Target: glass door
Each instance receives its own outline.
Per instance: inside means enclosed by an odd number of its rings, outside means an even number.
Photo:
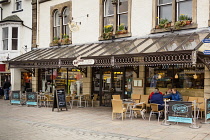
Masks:
[[[124,97],[124,92],[125,88],[124,83],[124,71],[120,69],[121,70],[110,70],[102,71],[102,76],[101,87],[101,105],[106,106],[111,106],[111,103],[112,95],[117,95],[117,94],[121,96],[121,99],[125,98]]]

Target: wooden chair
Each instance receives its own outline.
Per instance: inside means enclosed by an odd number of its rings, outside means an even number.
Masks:
[[[145,114],[143,114],[140,112],[144,110],[143,109],[138,107],[138,105],[142,104],[140,103],[136,103],[138,104],[135,104],[131,110],[131,119],[132,119],[134,112],[138,112],[141,113],[139,114],[143,116],[142,117],[145,121],[146,116],[145,118]],[[144,113],[144,112],[143,111],[143,113]]]
[[[123,122],[123,115],[126,119],[126,110],[127,112],[126,108],[123,108],[122,100],[112,100],[112,121],[114,117],[114,114],[119,114],[117,113],[121,114],[122,120]]]
[[[193,102],[195,99],[197,103],[198,100],[198,97],[189,97],[188,100],[188,102]]]
[[[40,108],[41,107],[43,102],[45,108],[46,107],[47,107],[46,103],[47,101],[47,97],[42,95],[38,95],[37,99],[38,97],[38,103]]]
[[[112,98],[115,99],[116,99],[120,100],[120,98],[121,100],[120,95],[112,95]]]
[[[140,102],[141,94],[131,94],[131,99],[137,103],[139,103]]]
[[[72,109],[71,98],[71,96],[66,96],[66,103],[69,103],[71,109]]]
[[[198,97],[198,105],[199,111],[201,115],[201,119],[202,119],[202,115],[204,111],[205,113],[205,99],[202,97]],[[198,117],[198,116],[197,115],[197,117]]]
[[[73,108],[74,102],[78,103],[77,104],[78,107],[79,99],[74,98],[76,97],[76,94],[72,94],[71,97],[71,104]]]
[[[151,106],[151,110],[149,118],[149,122],[151,118],[152,113],[153,114],[158,113],[158,121],[159,123],[159,118],[161,114],[163,111],[164,110],[158,110],[158,104],[151,103],[150,106]]]
[[[92,101],[92,108],[94,104],[95,101],[96,103],[98,96],[98,95],[99,94],[94,94]]]
[[[143,102],[145,103],[140,105],[140,106],[142,109],[145,108],[147,112],[147,108],[150,108],[150,104],[148,103],[149,95],[141,95],[140,103]]]
[[[52,98],[49,94],[45,94],[47,105],[48,108],[51,102],[52,103],[53,103],[53,99]]]
[[[87,106],[88,108],[89,103],[88,105],[88,102],[91,102],[90,94],[85,94],[84,93],[83,98],[81,102],[84,102],[86,108]]]
[[[182,100],[187,102],[189,98],[189,96],[182,96]]]

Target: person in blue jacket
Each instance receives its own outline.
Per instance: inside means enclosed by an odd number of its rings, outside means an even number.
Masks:
[[[166,95],[162,98],[168,98],[174,101],[182,101],[182,96],[174,87],[172,90],[172,93],[168,95]]]
[[[158,106],[158,110],[161,110],[165,107],[161,105],[164,104],[163,97],[163,96],[159,91],[157,87],[156,90],[155,89],[153,96],[152,94],[150,102],[153,103],[160,104]]]

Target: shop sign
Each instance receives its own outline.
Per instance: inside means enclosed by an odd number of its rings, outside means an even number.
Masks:
[[[12,91],[11,94],[11,98],[10,103],[13,104],[20,104],[20,91]]]
[[[37,105],[37,93],[35,92],[26,92],[26,98],[27,102],[26,100],[26,105]]]
[[[203,53],[206,55],[210,55],[210,50],[205,50]]]
[[[67,109],[68,111],[66,101],[65,90],[63,89],[58,89],[54,94],[53,104],[52,111],[54,111],[54,108],[57,108],[59,112],[59,109],[62,110],[62,108],[65,108],[67,112]]]
[[[205,43],[210,43],[210,38],[205,38],[207,39],[203,39],[202,42]]]
[[[80,59],[80,57],[78,58],[77,59],[73,61],[73,65],[77,67],[77,66],[82,65],[93,65],[95,63],[94,59]]]
[[[192,123],[192,114],[191,116],[192,110],[192,102],[188,102],[176,101],[170,101],[169,104],[169,110],[168,119],[167,121],[177,122],[188,123]]]

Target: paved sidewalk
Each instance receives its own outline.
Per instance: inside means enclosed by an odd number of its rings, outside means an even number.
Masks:
[[[0,113],[0,140],[23,140],[27,139],[32,140],[147,140],[145,139],[178,140],[182,139],[185,140],[210,140],[210,124],[202,124],[202,127],[198,129],[193,129],[189,128],[189,124],[184,124],[180,123],[175,125],[165,126],[161,125],[161,123],[158,123],[154,116],[150,123],[147,117],[147,120],[143,120],[140,118],[132,120],[128,118],[123,121],[120,119],[111,120],[111,108],[105,107],[93,107],[82,108],[72,107],[74,108],[67,111],[57,112],[57,108],[53,113],[51,108],[47,108],[43,107],[39,108],[35,107],[30,107],[15,105],[10,105],[8,101],[0,99],[0,104],[1,108]]]

